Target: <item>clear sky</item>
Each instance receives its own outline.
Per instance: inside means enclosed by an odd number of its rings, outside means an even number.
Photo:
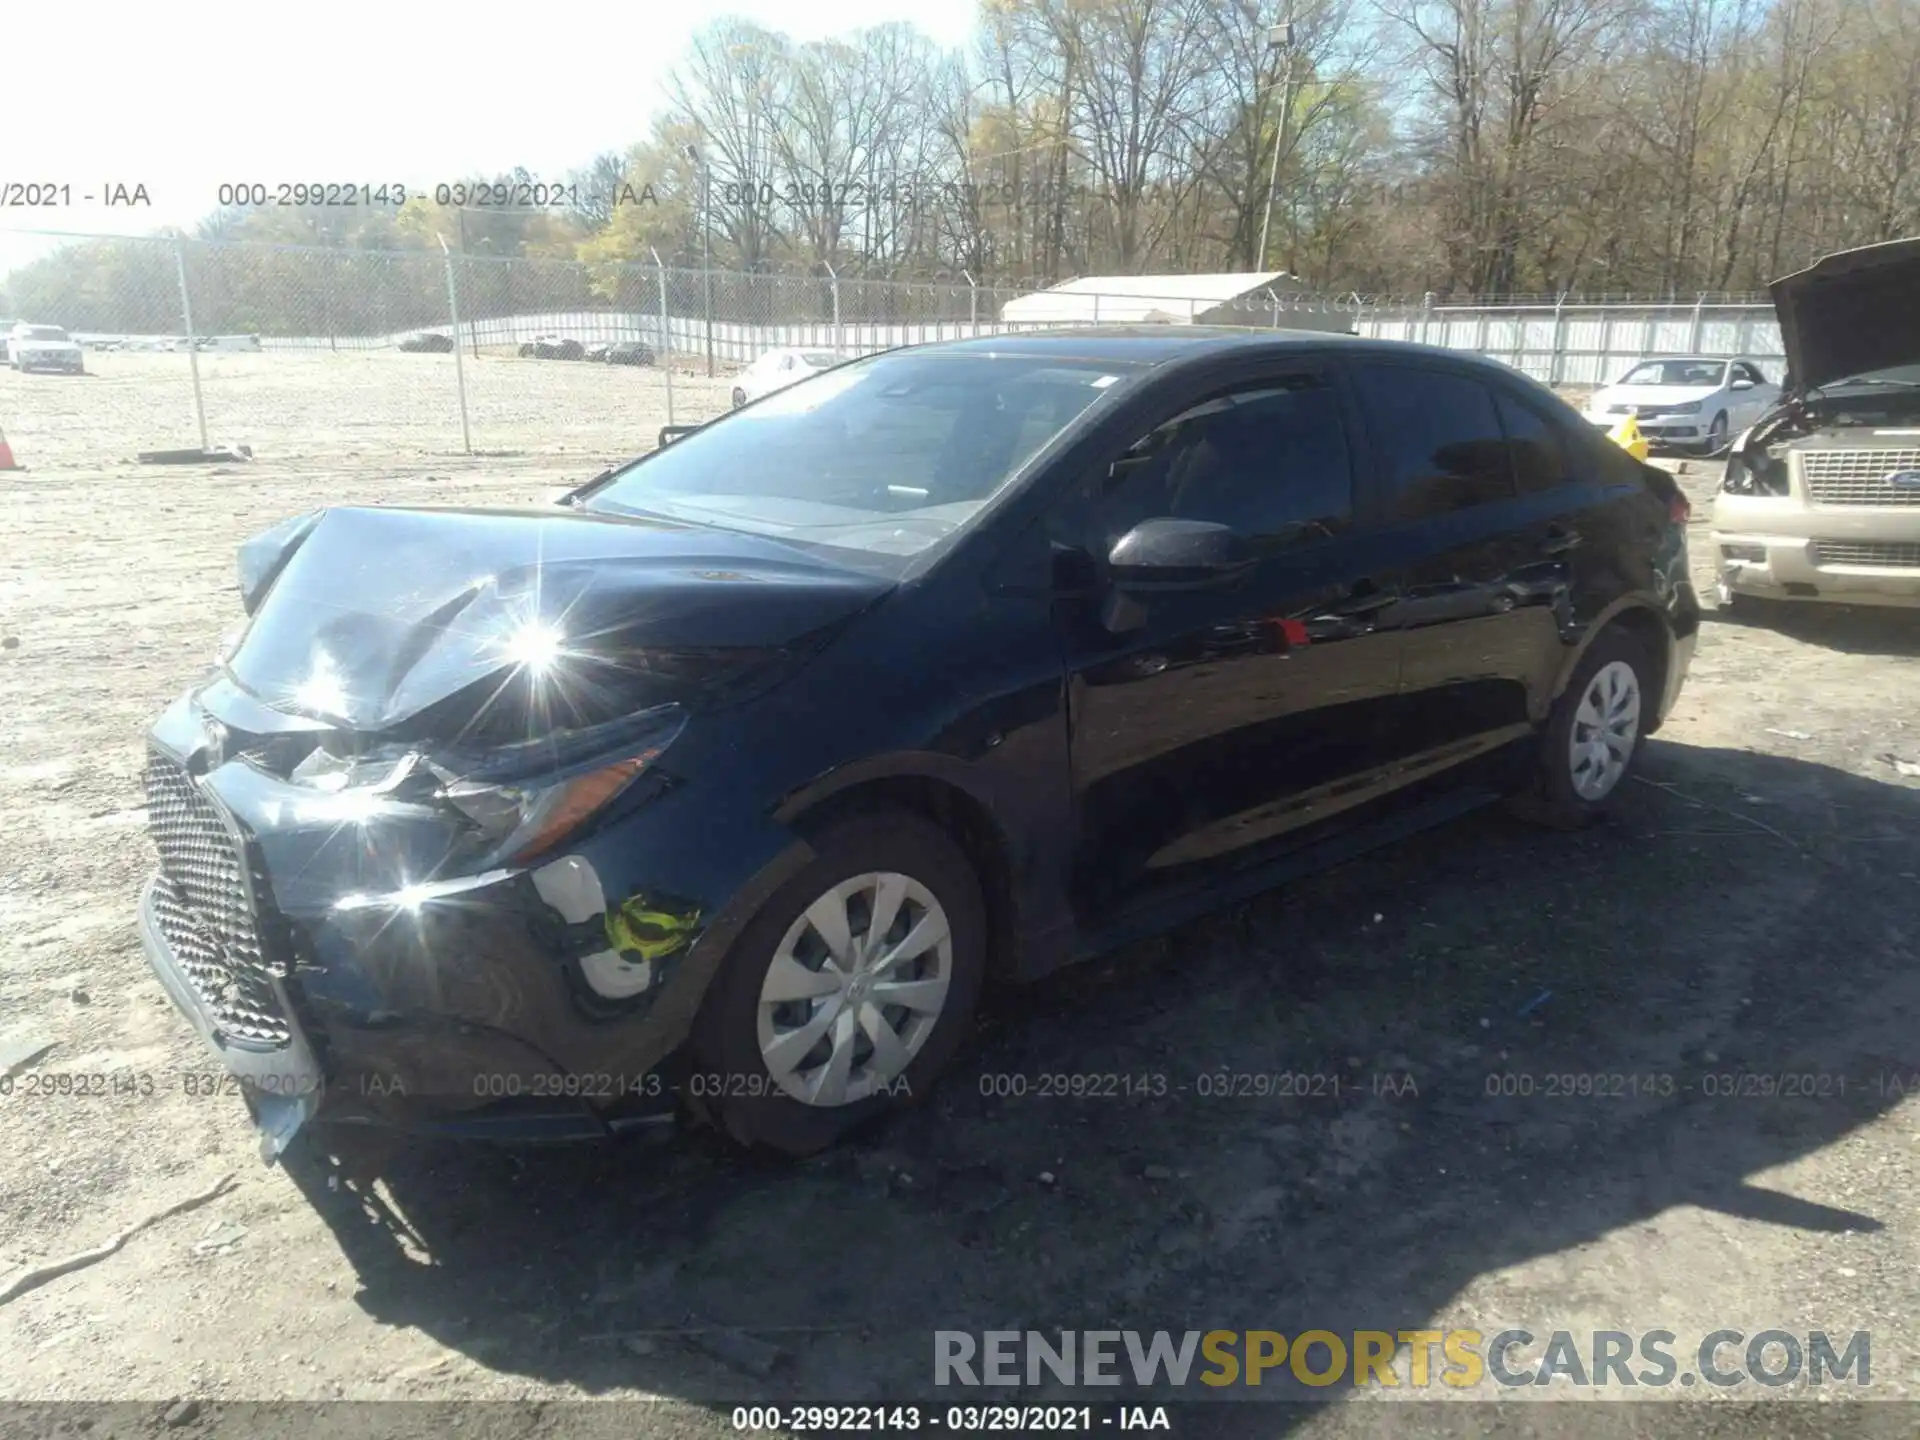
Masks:
[[[18,232],[29,228],[136,234],[166,224],[189,226],[214,209],[221,182],[403,183],[412,188],[523,165],[538,179],[558,180],[593,155],[641,140],[662,97],[663,78],[696,30],[724,14],[740,15],[807,41],[893,20],[911,20],[941,46],[963,45],[972,32],[977,0],[634,0],[625,4],[426,4],[416,0],[325,0],[310,6],[224,0],[1,0],[0,181],[70,184],[74,203],[63,209],[0,208],[0,273],[58,243]],[[115,182],[147,187],[151,209],[118,209],[81,199]]]

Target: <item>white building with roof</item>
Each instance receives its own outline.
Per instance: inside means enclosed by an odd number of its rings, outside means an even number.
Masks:
[[[1351,331],[1353,317],[1344,310],[1302,304],[1298,282],[1284,271],[1207,274],[1159,274],[1080,277],[1004,303],[999,319],[1007,325],[1073,325],[1163,323],[1248,326]]]

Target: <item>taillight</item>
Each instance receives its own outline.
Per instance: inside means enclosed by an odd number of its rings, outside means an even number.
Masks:
[[[1682,493],[1675,493],[1670,500],[1669,511],[1671,520],[1675,525],[1685,527],[1691,520],[1691,506],[1687,497]]]

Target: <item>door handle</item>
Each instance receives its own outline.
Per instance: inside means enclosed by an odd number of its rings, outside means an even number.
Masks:
[[[1577,532],[1556,524],[1548,527],[1543,536],[1540,547],[1542,552],[1549,555],[1561,555],[1573,550],[1581,543],[1581,537]]]

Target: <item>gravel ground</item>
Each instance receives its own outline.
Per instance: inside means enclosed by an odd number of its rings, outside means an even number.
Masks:
[[[1713,1329],[1872,1332],[1873,1394],[1906,1399],[1915,1385],[1920,1239],[1910,1202],[1916,1170],[1920,784],[1891,761],[1920,762],[1920,617],[1823,610],[1734,625],[1709,616],[1684,699],[1613,822],[1593,833],[1547,835],[1481,814],[998,1002],[930,1108],[797,1168],[742,1159],[702,1136],[543,1152],[408,1144],[305,1149],[284,1169],[260,1166],[239,1102],[192,1093],[207,1066],[143,963],[131,917],[151,862],[138,779],[144,726],[205,667],[236,610],[233,547],[274,520],[321,503],[543,500],[648,439],[665,418],[657,374],[489,359],[475,442],[510,454],[467,458],[427,397],[450,356],[209,356],[207,393],[214,443],[253,443],[255,463],[208,470],[134,466],[133,450],[194,441],[190,395],[160,380],[179,357],[103,355],[86,381],[0,374],[0,421],[29,473],[2,477],[8,535],[0,575],[0,1042],[51,1042],[0,1097],[0,1277],[85,1249],[231,1174],[231,1189],[134,1235],[117,1253],[0,1305],[0,1400],[131,1402],[114,1434],[159,1427],[170,1403],[193,1396],[202,1432],[268,1433],[245,1400],[646,1400],[645,1434],[732,1434],[728,1405],[752,1397],[858,1402],[929,1397],[934,1328],[1673,1330],[1686,1342]],[[1829,1407],[1719,1405],[1646,1419],[1645,1407],[1550,1407],[1528,1429],[1716,1434],[1828,1434]],[[1259,1410],[1247,1434],[1372,1435],[1403,1417],[1366,1403]],[[1161,1098],[1040,1098],[1042,1075],[1167,1076]],[[1338,1098],[1204,1095],[1220,1073],[1338,1077]],[[60,1075],[145,1076],[152,1093],[25,1094],[23,1080]],[[469,1435],[557,1434],[554,1411],[463,1410]],[[433,1412],[390,1409],[337,1416],[341,1433],[438,1434]],[[1556,1094],[1554,1076],[1673,1077],[1673,1093]],[[1506,1404],[1463,1423],[1427,1408],[1427,1427],[1503,1433],[1519,1422]],[[0,1434],[46,1432],[59,1412],[0,1411]],[[682,410],[721,403],[723,383],[679,377]],[[1833,1431],[1914,1425],[1904,1404]],[[1714,467],[1682,475],[1704,521]],[[1697,521],[1696,581],[1709,579]]]

